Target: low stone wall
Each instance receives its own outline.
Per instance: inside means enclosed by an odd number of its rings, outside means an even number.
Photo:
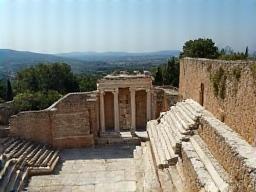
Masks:
[[[247,192],[256,191],[256,149],[252,147],[235,132],[223,123],[216,119],[210,114],[204,114],[201,119],[201,125],[198,130],[200,136],[208,146],[214,156],[221,164],[230,175],[236,182],[236,191],[240,191]]]
[[[180,74],[179,91],[184,99],[191,98],[204,106],[208,110],[213,113],[215,117],[224,122],[237,132],[251,144],[256,145],[256,128],[255,130],[256,120],[255,116],[256,112],[256,61],[228,61],[204,59],[185,58],[180,60]]]
[[[51,124],[51,118],[52,112],[47,110],[44,110],[40,111],[31,111],[21,112],[16,115],[11,117],[10,122],[10,135],[14,136],[18,136],[26,139],[30,139],[38,142],[51,144],[52,143]]]
[[[0,106],[0,125],[8,125],[9,121],[9,118],[13,115],[17,113],[16,109],[15,108],[12,101],[11,102],[1,103]]]
[[[159,117],[161,112],[165,112],[169,110],[169,108],[177,103],[179,99],[179,93],[177,88],[168,86],[157,86],[155,87],[154,88],[153,101],[152,105],[153,109],[153,113],[154,113],[152,117],[155,117],[152,119],[155,119]]]
[[[59,100],[47,109],[39,111],[31,111],[23,112],[19,113],[11,118],[10,123],[10,131],[11,135],[33,140],[38,142],[50,144],[58,148],[81,147],[91,146],[94,145],[94,136],[97,135],[98,123],[97,96],[95,92],[90,92],[88,93],[71,93],[65,96]]]

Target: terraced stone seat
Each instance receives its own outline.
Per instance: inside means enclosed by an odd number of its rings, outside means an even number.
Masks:
[[[195,192],[199,191],[216,192],[227,192],[244,191],[253,192],[256,188],[256,165],[254,161],[256,157],[249,153],[253,149],[232,130],[218,120],[200,105],[191,99],[184,100],[186,101],[179,102],[168,111],[161,114],[159,119],[148,122],[147,129],[150,140],[150,145],[157,169],[159,175],[165,175],[161,182],[162,190],[166,191],[171,184],[173,191],[184,192]]]
[[[198,126],[200,114],[202,107],[197,105],[192,101],[185,101],[179,103],[176,105],[171,107],[169,112],[162,113],[159,119],[148,122],[147,126],[147,130],[152,146],[153,151],[155,155],[157,166],[162,169],[176,164],[178,160],[178,155],[181,155],[181,148],[182,142],[189,142],[190,136],[194,134],[194,131]]]
[[[41,144],[37,144],[30,141],[25,140],[11,137],[7,139],[2,143],[3,150],[3,154],[1,156],[2,160],[4,156],[4,165],[0,172],[0,191],[20,191],[22,188],[24,183],[28,177],[32,175],[49,174],[52,172],[57,163],[59,159],[59,151],[52,149],[48,146]]]

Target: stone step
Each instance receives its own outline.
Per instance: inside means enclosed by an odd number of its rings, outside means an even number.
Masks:
[[[181,134],[186,135],[192,135],[193,133],[193,132],[190,127],[192,125],[190,124],[189,124],[185,121],[183,116],[182,115],[176,107],[173,107],[169,110],[173,113],[170,116],[170,118],[172,118],[174,123],[175,123],[177,128],[180,132]]]
[[[20,181],[18,179],[21,173],[21,171],[16,169],[11,176],[9,180],[8,184],[5,189],[5,190],[9,192],[9,191],[13,191],[15,186],[15,183]]]
[[[204,164],[201,160],[196,151],[190,141],[182,144],[182,155],[184,170],[184,175],[186,178],[187,184],[186,188],[191,190],[192,191],[201,191],[214,192],[218,192],[220,191],[209,173],[206,168]]]
[[[158,128],[156,129],[158,132],[160,137],[164,139],[163,140],[162,142],[165,146],[165,148],[169,154],[169,159],[167,159],[169,165],[171,165],[171,166],[176,164],[178,160],[178,155],[175,154],[175,152],[172,147],[172,141],[171,143],[170,139],[165,131],[164,127],[161,122],[159,125],[158,123]]]
[[[22,191],[23,188],[26,181],[28,177],[28,168],[25,168],[24,170],[21,178],[19,184],[16,189],[16,191]]]
[[[211,152],[217,160],[224,168],[229,175],[234,180],[237,191],[242,191],[247,192],[256,191],[256,149],[247,142],[237,133],[229,127],[222,122],[215,118],[213,115],[206,111],[200,120],[203,126],[198,128],[198,133],[202,139],[207,145],[210,148]]]
[[[45,148],[43,145],[40,149],[40,146],[39,148],[34,156],[35,157],[31,157],[33,158],[28,162],[29,166],[33,166],[41,155],[45,152]]]
[[[170,147],[172,147],[172,149],[174,152],[174,154],[179,154],[181,146],[181,144],[179,140],[175,138],[175,137],[171,131],[169,130],[167,125],[163,122],[162,122],[158,124],[160,125],[158,126],[161,126],[162,130],[166,136],[167,136],[170,143]]]
[[[195,121],[194,121],[192,116],[191,118],[189,114],[188,116],[188,113],[185,108],[184,110],[182,105],[182,107],[178,105],[172,107],[177,110],[177,112],[184,121],[188,126],[188,129],[190,129],[194,127],[195,123]]]
[[[21,141],[18,139],[13,139],[15,140],[11,140],[10,144],[7,144],[7,146],[4,151],[4,153],[8,154],[12,149],[16,147],[16,145],[20,143]]]
[[[16,161],[12,160],[9,165],[4,175],[0,181],[0,190],[1,192],[5,192],[9,182],[11,178],[13,173],[15,172],[16,168]]]
[[[12,161],[11,160],[7,160],[9,161],[5,162],[3,169],[1,169],[0,174],[0,181],[2,179],[7,172],[10,164],[11,164]]]
[[[42,162],[40,165],[40,167],[46,167],[47,165],[47,164],[51,158],[54,152],[55,151],[49,151],[46,157]]]
[[[196,135],[192,137],[191,137],[190,141],[201,160],[205,166],[205,167],[210,175],[214,181],[216,185],[217,185],[221,192],[228,192],[230,188],[229,184],[231,181],[228,174],[224,169],[217,161],[210,152],[207,146],[200,137],[201,136]]]
[[[187,118],[189,118],[191,122],[192,125],[191,125],[190,129],[195,129],[197,128],[199,123],[199,119],[201,114],[195,112],[195,113],[190,111],[187,106],[188,106],[188,104],[184,102],[180,103],[177,103],[176,105],[179,109],[180,110],[185,114],[186,114]]]
[[[182,142],[184,138],[183,136],[185,135],[182,135],[176,130],[174,125],[172,123],[172,125],[166,121],[163,121],[162,123],[166,130],[166,132],[170,133],[168,134],[172,136],[173,137],[169,138],[175,142],[175,149],[174,147],[175,154],[180,154],[181,150],[181,148]]]
[[[42,154],[38,157],[34,164],[35,167],[40,167],[40,166],[43,161],[47,156],[50,151],[46,149],[44,149]]]
[[[178,172],[177,168],[174,166],[172,166],[167,169],[168,171],[168,173],[171,179],[176,192],[185,192],[184,189],[184,182]]]
[[[157,149],[159,154],[161,153],[163,156],[164,160],[167,164],[166,166],[168,167],[169,162],[167,161],[172,158],[171,157],[166,146],[166,144],[162,134],[159,131],[159,123],[158,125],[152,128],[153,136],[154,138],[155,136],[155,141],[157,141],[158,139],[157,145]]]
[[[16,180],[16,181],[13,186],[13,190],[16,191],[21,191],[20,188],[21,190],[20,185],[21,187],[24,183],[26,181],[22,178],[24,178],[24,174],[26,174],[25,170],[23,169],[21,170],[19,170],[19,174],[17,179]]]
[[[21,140],[20,141],[8,154],[5,153],[8,159],[13,158],[13,155],[19,151],[20,149],[21,151],[21,149],[25,143],[25,141]]]
[[[183,101],[184,102],[179,102],[175,105],[178,106],[186,113],[188,117],[194,121],[197,121],[198,119],[199,116],[200,118],[200,114],[194,111],[189,108],[187,103]]]
[[[177,121],[171,111],[170,111],[163,117],[163,121],[165,121],[166,122],[169,129],[174,133],[176,139],[177,138],[180,142],[185,141],[189,141],[189,136],[182,133],[189,133],[189,132],[184,130],[182,127]]]
[[[143,181],[143,187],[144,191],[158,192],[161,191],[161,187],[159,181],[156,168],[155,169],[153,157],[151,152],[150,143],[146,141],[142,148],[142,161],[143,167],[142,169],[144,173],[143,176],[144,176]]]
[[[32,144],[32,150],[30,151],[26,157],[27,161],[28,160],[32,159],[40,148],[40,145],[36,145]]]
[[[186,99],[185,101],[188,105],[187,106],[191,108],[191,110],[196,112],[200,114],[205,110],[203,106],[202,106],[198,103],[191,99]]]
[[[21,191],[23,184],[27,178],[29,174],[32,175],[48,174],[52,172],[56,165],[59,160],[59,151],[50,150],[46,145],[38,145],[26,140],[10,138],[4,142],[6,144],[4,154],[7,158],[7,161],[4,166],[2,170],[0,170],[0,192],[5,191]]]
[[[154,154],[157,166],[157,167],[161,169],[165,167],[168,167],[168,163],[166,159],[163,151],[158,149],[162,148],[161,147],[161,145],[154,130],[156,122],[155,121],[152,121],[148,122],[147,130],[149,135],[152,148],[152,150]]]
[[[29,154],[33,151],[34,145],[35,144],[30,143],[26,149],[22,154],[20,154],[19,158],[26,160],[30,157]]]
[[[158,124],[157,121],[154,121],[153,126],[148,127],[148,129],[151,142],[152,140],[153,149],[154,155],[155,153],[158,157],[157,158],[157,165],[159,168],[163,168],[167,167],[171,165],[175,165],[178,159],[178,157],[175,153],[172,147],[171,141],[169,139],[165,130],[164,129],[164,125],[161,123]]]
[[[26,150],[30,144],[30,142],[25,142],[23,145],[23,147],[19,149],[16,153],[14,153],[12,157],[15,158],[19,158]]]
[[[164,169],[158,169],[158,175],[161,187],[161,192],[177,192],[173,182],[168,171],[168,168]]]
[[[55,166],[59,158],[59,151],[55,151],[51,157],[51,159],[47,162],[47,166],[52,168],[52,170]]]

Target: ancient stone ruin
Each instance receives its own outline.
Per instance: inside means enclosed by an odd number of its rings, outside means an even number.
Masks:
[[[152,85],[152,78],[148,73],[140,74],[129,74],[125,73],[109,75],[98,81],[97,91],[82,93],[71,93],[65,96],[45,110],[21,112],[11,117],[9,136],[1,139],[0,191],[22,190],[33,191],[152,191],[197,192],[201,191],[216,192],[256,192],[256,170],[255,127],[256,101],[255,92],[256,88],[255,73],[256,63],[245,61],[238,62],[201,59],[183,58],[180,65],[180,85],[179,92],[171,87],[156,87]]]

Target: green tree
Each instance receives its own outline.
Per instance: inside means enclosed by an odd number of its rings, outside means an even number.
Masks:
[[[227,45],[228,49],[227,48],[223,49],[220,50],[222,51],[220,51],[218,59],[227,60],[243,60],[248,59],[249,55],[248,48],[247,46],[245,52],[238,52],[232,51],[234,50],[230,47],[228,46]]]
[[[7,80],[6,93],[6,99],[4,100],[8,101],[12,101],[13,99],[13,93],[11,83],[9,79]]]
[[[44,109],[48,107],[62,96],[56,91],[51,90],[47,92],[42,92],[38,91],[36,92],[28,91],[21,93],[17,94],[14,98],[14,104],[17,110],[20,111],[35,110],[39,110]]]
[[[98,75],[85,74],[81,75],[78,75],[77,77],[79,84],[79,89],[81,92],[85,92],[92,91],[97,89],[97,80],[102,76]]]
[[[169,59],[167,65],[164,66],[162,72],[163,70],[163,81],[164,85],[171,85],[177,87],[178,87],[179,81],[179,61],[173,57]]]
[[[156,74],[155,72],[155,77],[154,84],[157,85],[163,85],[163,76],[161,67],[159,66],[157,69]]]
[[[6,94],[5,96],[6,91],[6,87],[5,82],[4,80],[0,80],[0,102],[4,102],[4,101]]]
[[[73,73],[70,66],[64,63],[55,63],[53,64],[40,64],[34,67],[28,68],[21,71],[17,73],[16,83],[16,87],[17,93],[21,93],[28,90],[33,92],[40,91],[44,91],[55,90],[62,94],[65,94],[69,92],[74,92],[79,91],[79,85],[75,75]]]
[[[217,46],[215,46],[215,43],[211,40],[213,39],[206,39],[201,38],[194,40],[190,40],[186,42],[185,43],[183,47],[183,51],[180,55],[180,57],[186,57],[203,58],[208,58],[213,59],[218,57],[218,55],[219,55]]]

